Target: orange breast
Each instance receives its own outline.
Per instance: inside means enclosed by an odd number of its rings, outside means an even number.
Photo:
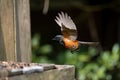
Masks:
[[[78,41],[73,41],[67,38],[64,38],[63,40],[65,47],[72,50],[76,50],[78,47]]]

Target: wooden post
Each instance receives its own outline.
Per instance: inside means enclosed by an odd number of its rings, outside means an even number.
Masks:
[[[13,61],[26,62],[30,62],[31,60],[31,43],[30,26],[30,13],[29,4],[29,0],[0,0],[0,60]]]

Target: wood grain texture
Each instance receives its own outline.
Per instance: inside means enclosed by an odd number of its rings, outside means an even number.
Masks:
[[[31,43],[30,26],[30,13],[29,0],[0,0],[0,60],[14,61],[25,62],[30,62],[31,60]]]
[[[30,11],[29,7],[30,9],[29,4],[29,0],[15,0],[15,10],[16,18],[15,16],[16,22],[16,40],[17,38],[16,42],[16,46],[17,50],[16,48],[17,53],[17,57],[18,61],[26,62],[30,62],[31,60],[31,37],[30,33],[31,35],[30,30]]]
[[[59,68],[55,69],[53,69],[39,73],[35,73],[27,74],[19,75],[8,77],[8,80],[75,80],[75,67],[70,65],[57,65],[55,66]]]
[[[15,38],[14,34],[15,36],[14,30],[14,26],[15,28],[14,23],[14,9],[12,8],[14,8],[13,4],[13,0],[0,0],[0,27],[1,35],[0,33],[1,37],[0,35],[1,39],[1,42],[0,40],[1,44],[0,47],[1,45],[0,52],[1,50],[0,54],[2,55],[1,58],[2,60],[6,60],[10,61],[8,60],[16,61],[15,46]]]

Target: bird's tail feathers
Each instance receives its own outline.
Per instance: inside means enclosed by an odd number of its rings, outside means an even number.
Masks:
[[[89,42],[79,41],[80,46],[81,45],[85,45],[94,46],[98,46],[99,44],[99,42]]]

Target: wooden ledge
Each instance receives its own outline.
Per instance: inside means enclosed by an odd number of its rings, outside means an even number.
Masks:
[[[22,64],[22,67],[23,68],[17,67],[19,68],[5,68],[8,67],[3,64],[0,64],[0,80],[74,80],[75,78],[75,67],[72,65],[63,65],[47,64],[42,64],[34,63],[30,63],[29,66],[25,66],[24,66],[25,64],[26,65],[25,62],[24,65],[23,64],[23,63],[18,63],[14,63],[14,65],[18,65]],[[10,65],[11,67],[11,64],[7,65],[9,66]],[[4,67],[1,67],[2,66]]]

